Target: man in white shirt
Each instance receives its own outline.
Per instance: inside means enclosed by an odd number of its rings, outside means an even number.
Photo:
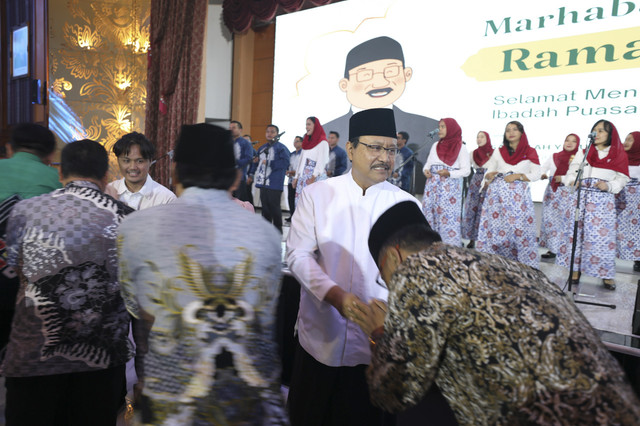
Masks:
[[[371,357],[368,337],[349,317],[354,305],[365,305],[373,299],[387,300],[387,289],[376,284],[377,268],[367,248],[367,238],[372,225],[384,211],[400,201],[411,200],[418,203],[414,197],[385,181],[393,170],[397,146],[394,113],[389,109],[369,109],[353,115],[349,123],[349,141],[346,151],[352,163],[351,171],[341,176],[316,183],[304,189],[298,203],[287,241],[287,259],[290,269],[302,287],[297,327],[299,343],[295,359],[289,396],[291,425],[351,424],[374,425],[384,424],[384,413],[371,405],[364,374]]]
[[[153,180],[148,173],[155,154],[155,146],[143,135],[137,132],[132,132],[121,137],[113,146],[113,151],[117,158],[120,171],[124,177],[108,184],[105,192],[110,195],[137,210],[148,208],[157,205],[166,204],[176,199],[175,194],[165,187]]]

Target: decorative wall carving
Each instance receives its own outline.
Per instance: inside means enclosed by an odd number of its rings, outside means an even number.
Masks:
[[[49,0],[49,126],[65,142],[86,138],[97,140],[110,152],[112,146],[123,134],[133,131],[144,132],[147,77],[147,54],[149,47],[150,0],[111,0],[96,2],[89,2],[78,0]],[[112,155],[110,171],[113,177],[118,175],[117,162]]]

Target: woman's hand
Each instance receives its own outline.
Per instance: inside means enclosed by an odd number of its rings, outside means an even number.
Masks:
[[[554,179],[556,183],[562,183],[562,176],[555,176]]]
[[[549,179],[548,178],[548,176],[546,174],[542,174],[540,179],[543,180]]]
[[[315,176],[313,176],[306,180],[306,185],[309,185],[315,182],[317,177]]]
[[[425,177],[428,179],[432,177],[432,175],[430,171],[429,170],[425,170],[424,173]]]
[[[519,178],[521,178],[521,174],[517,174],[513,173],[504,177],[505,182],[510,183],[514,182],[517,180],[523,180]]]
[[[445,169],[441,169],[436,172],[442,177],[446,177],[445,178],[450,176],[450,175],[449,171]]]
[[[488,173],[485,176],[485,181],[491,183],[495,177],[498,173],[499,172],[496,171]]]
[[[609,190],[609,185],[604,181],[599,181],[596,185],[597,188],[605,192]]]

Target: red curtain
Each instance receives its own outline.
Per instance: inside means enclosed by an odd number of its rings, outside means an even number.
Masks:
[[[226,26],[234,33],[242,33],[246,31],[256,22],[268,22],[274,19],[278,11],[279,6],[285,12],[292,12],[300,10],[306,1],[315,6],[319,6],[331,3],[333,0],[223,0],[223,19]]]
[[[165,186],[169,186],[170,168],[170,156],[165,154],[172,150],[182,124],[194,124],[197,119],[201,78],[202,59],[207,9],[207,0],[151,0],[150,23],[151,49],[149,53],[145,131],[147,138],[156,144],[158,160],[152,172],[154,179]]]

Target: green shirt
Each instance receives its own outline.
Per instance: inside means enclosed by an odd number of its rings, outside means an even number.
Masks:
[[[30,198],[47,193],[62,187],[58,177],[58,171],[54,168],[43,164],[39,157],[33,154],[25,152],[16,152],[11,159],[0,160],[0,202],[14,194],[18,194],[24,199]]]

